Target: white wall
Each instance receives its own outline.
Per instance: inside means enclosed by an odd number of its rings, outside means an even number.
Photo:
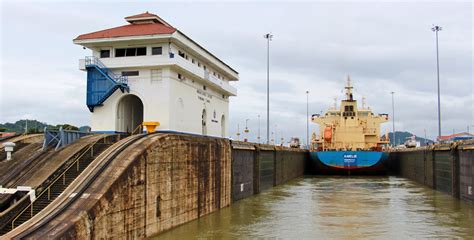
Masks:
[[[112,43],[107,47],[91,47],[94,56],[99,57],[100,49],[111,49],[110,58],[104,58],[100,59],[108,68],[113,70],[117,75],[121,75],[122,71],[139,71],[139,76],[128,76],[128,83],[131,93],[122,93],[119,89],[107,99],[102,106],[95,107],[92,117],[92,131],[116,131],[120,129],[117,119],[118,104],[122,97],[128,94],[133,94],[140,98],[144,105],[144,121],[157,121],[161,123],[157,130],[172,130],[200,134],[202,133],[202,110],[206,109],[206,115],[207,135],[218,136],[228,136],[229,110],[228,112],[229,95],[235,95],[237,90],[229,84],[227,77],[235,78],[234,73],[219,63],[214,67],[215,61],[202,58],[202,56],[192,55],[173,44],[163,43],[132,44],[128,42],[127,44],[121,43]],[[114,58],[115,48],[147,46],[147,56],[122,57]],[[162,55],[151,55],[152,46],[162,46]],[[189,55],[187,60],[178,55],[179,49]],[[205,77],[204,64],[212,76],[216,73],[216,77]],[[222,134],[221,120],[223,115],[226,122],[224,132]],[[169,46],[175,55],[173,59],[169,58]],[[178,80],[178,72],[185,78]],[[197,62],[201,63],[200,68]]]

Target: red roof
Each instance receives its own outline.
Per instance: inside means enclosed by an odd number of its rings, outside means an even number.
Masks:
[[[99,31],[80,35],[74,40],[96,39],[101,38],[112,38],[119,37],[136,36],[149,35],[166,34],[170,34],[174,33],[177,29],[170,27],[166,26],[160,23],[148,23],[144,24],[131,24]]]
[[[438,140],[442,141],[443,140],[448,140],[452,138],[463,136],[474,136],[474,135],[471,134],[466,132],[461,132],[463,133],[451,134],[453,135],[442,136],[438,137]]]
[[[125,19],[136,18],[152,17],[157,17],[157,15],[146,12],[145,13],[134,15],[126,17],[125,18]]]

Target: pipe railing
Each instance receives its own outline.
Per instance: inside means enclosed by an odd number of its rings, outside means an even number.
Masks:
[[[93,66],[95,66],[94,65],[98,67],[108,75],[114,80],[122,84],[128,84],[128,77],[126,76],[119,75],[115,73],[105,66],[97,57],[93,56],[86,56],[85,59],[85,65],[86,67]]]

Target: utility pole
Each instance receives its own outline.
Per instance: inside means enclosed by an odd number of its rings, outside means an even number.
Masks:
[[[396,142],[395,125],[395,118],[394,97],[394,93],[396,93],[392,91],[391,93],[392,95],[392,124],[393,146],[396,146]]]
[[[270,128],[269,113],[269,43],[272,39],[273,35],[269,33],[268,33],[263,36],[267,39],[267,144],[270,144],[270,131],[269,126]]]
[[[438,41],[438,32],[442,30],[442,27],[438,26],[433,26],[432,29],[433,33],[434,31],[436,35],[436,48],[437,66],[437,84],[438,102],[438,140],[441,136],[441,122],[440,103],[440,86],[439,67],[439,60]]]
[[[306,136],[307,134],[306,142],[306,146],[309,150],[309,91],[306,91],[307,102],[307,106],[305,107],[307,107],[306,118],[307,122],[306,120]]]

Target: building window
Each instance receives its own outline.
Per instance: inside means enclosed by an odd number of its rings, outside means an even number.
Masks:
[[[110,56],[110,50],[101,50],[100,53],[100,58],[109,58]]]
[[[207,88],[204,84],[203,86],[203,90],[206,90]]]
[[[178,51],[178,55],[182,57],[183,58],[185,58],[185,53],[181,51]]]
[[[162,55],[162,47],[152,47],[152,55]]]
[[[201,67],[201,63],[199,61],[198,63],[198,67]]]
[[[195,60],[193,58],[192,61],[193,65],[195,62]]]
[[[122,76],[139,76],[139,71],[122,71]]]
[[[205,71],[207,69],[208,68],[204,65],[203,67]]]
[[[138,48],[126,48],[116,49],[115,52],[115,57],[134,56],[145,56],[146,54],[146,47],[140,47]]]
[[[136,56],[144,56],[148,54],[146,54],[147,50],[146,52],[146,47],[141,47],[143,48],[137,48],[137,51]]]
[[[186,76],[181,75],[183,74],[178,73],[178,79],[183,80],[187,79],[184,77]]]
[[[125,55],[126,49],[116,49],[115,52],[115,57],[124,57]]]

